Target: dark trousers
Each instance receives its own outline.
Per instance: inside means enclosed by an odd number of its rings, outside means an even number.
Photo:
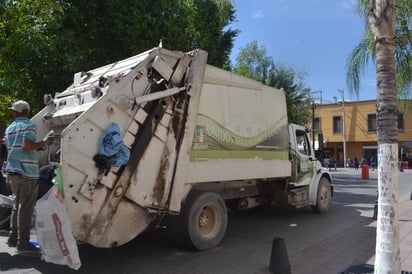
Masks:
[[[38,192],[38,181],[36,180],[23,178],[22,176],[16,175],[8,175],[7,178],[11,186],[12,191],[15,196],[12,211],[11,217],[10,232],[10,238],[18,239],[19,244],[25,244],[29,243],[31,226],[34,209]]]

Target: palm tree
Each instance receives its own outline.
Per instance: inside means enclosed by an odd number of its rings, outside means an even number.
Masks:
[[[364,38],[352,54],[353,62],[359,64],[367,62],[371,56],[375,58],[377,83],[377,124],[378,146],[378,208],[377,231],[375,263],[375,273],[401,273],[399,240],[399,220],[398,197],[398,144],[397,111],[397,98],[396,73],[403,66],[398,62],[410,60],[410,52],[406,59],[399,60],[399,52],[395,50],[399,37],[395,35],[395,29],[399,30],[396,19],[395,0],[359,0],[359,5],[364,12],[364,16],[368,19]],[[348,78],[357,92],[359,88],[359,73],[350,74]],[[410,76],[406,86],[410,85]],[[363,46],[367,51],[360,50]],[[401,81],[402,86],[406,83]]]
[[[400,273],[401,271],[399,240],[399,220],[398,197],[398,143],[397,110],[396,70],[395,55],[395,25],[396,19],[395,4],[395,0],[389,0],[379,1],[371,0],[370,5],[369,20],[371,31],[375,35],[377,91],[378,92],[377,107],[377,115],[378,155],[379,159],[378,172],[378,211],[377,232],[375,266],[375,273]]]
[[[396,71],[398,96],[402,98],[411,97],[412,93],[412,37],[410,28],[412,15],[412,1],[408,0],[396,0],[396,7],[395,42],[395,49]],[[369,0],[358,0],[358,12],[365,21],[365,31],[361,40],[357,46],[352,51],[348,58],[347,67],[347,83],[350,93],[359,94],[360,86],[360,79],[364,70],[371,61],[375,62],[376,49],[374,41],[374,35],[371,30],[368,20],[369,6]]]
[[[361,71],[371,60],[376,61],[377,79],[377,95],[379,162],[378,180],[379,192],[379,211],[377,231],[375,273],[400,273],[399,242],[398,183],[398,171],[397,166],[398,154],[396,97],[410,97],[412,82],[412,37],[410,28],[412,15],[412,0],[402,0],[392,1],[358,0],[359,13],[365,18],[365,30],[364,37],[354,49],[348,59],[347,74],[348,87],[351,92],[359,93]]]

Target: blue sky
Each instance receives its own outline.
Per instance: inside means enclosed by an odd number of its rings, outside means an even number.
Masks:
[[[346,67],[347,59],[351,51],[358,43],[362,37],[364,26],[363,21],[356,12],[356,0],[232,0],[236,10],[236,22],[231,25],[232,28],[240,30],[240,34],[236,37],[231,55],[232,63],[234,63],[240,49],[255,40],[262,46],[266,47],[268,55],[272,57],[276,63],[280,63],[293,68],[298,72],[305,72],[305,85],[315,91],[322,91],[322,103],[334,102],[333,96],[340,98],[338,90],[345,90],[345,100],[376,100],[376,89],[375,72],[373,64],[366,70],[361,79],[361,89],[358,97],[354,94],[349,94],[346,82]]]

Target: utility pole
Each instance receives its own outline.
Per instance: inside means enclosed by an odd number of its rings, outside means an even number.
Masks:
[[[315,133],[314,135],[315,131],[315,113],[316,105],[314,100],[312,98],[312,107],[311,105],[312,111],[312,131],[311,129],[312,133],[312,147],[314,151],[315,149]]]
[[[341,103],[341,109],[343,118],[342,122],[343,132],[342,130],[343,136],[343,151],[344,155],[343,166],[346,167],[346,158],[347,160],[346,151],[346,134],[345,117],[345,103],[344,94],[344,90],[342,89],[343,90],[338,90],[338,91],[340,94],[342,100]]]

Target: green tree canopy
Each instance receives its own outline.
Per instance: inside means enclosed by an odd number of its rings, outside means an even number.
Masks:
[[[233,4],[228,0],[154,0],[150,1],[132,0],[91,0],[87,1],[67,0],[56,1],[48,0],[24,0],[16,1],[0,0],[0,97],[7,107],[14,99],[26,99],[32,106],[33,111],[38,111],[42,106],[42,94],[62,91],[72,82],[74,73],[95,68],[128,57],[157,46],[162,39],[164,48],[182,51],[188,51],[198,47],[209,52],[208,63],[220,67],[227,67],[230,62],[229,56],[238,32],[227,27],[235,20]],[[0,125],[5,125],[10,121],[6,116],[0,116]],[[0,113],[7,112],[0,103]]]
[[[49,83],[54,79],[48,75],[54,76],[54,60],[57,56],[54,47],[54,41],[58,38],[54,31],[57,23],[55,18],[56,10],[45,4],[41,1],[25,0],[19,1],[9,1],[3,0],[1,5],[0,36],[0,93],[2,101],[8,103],[18,97],[30,101],[36,108],[37,99],[38,95],[37,91],[50,87]]]
[[[254,41],[241,49],[236,61],[233,71],[239,74],[259,81],[266,85],[280,89],[282,88],[285,92],[286,98],[289,122],[304,125],[308,124],[310,117],[310,109],[312,100],[310,96],[311,92],[310,88],[305,87],[303,73],[297,73],[293,68],[289,68],[282,64],[275,64],[272,57],[268,56],[266,48],[258,45],[257,41]]]
[[[408,0],[397,0],[396,5],[395,45],[396,75],[397,88],[399,97],[404,98],[412,96],[412,20],[412,1]],[[359,94],[360,88],[360,80],[363,72],[367,66],[371,62],[375,63],[376,50],[375,45],[375,38],[371,30],[370,24],[368,23],[369,5],[369,0],[358,0],[358,12],[365,21],[365,28],[363,36],[361,40],[354,48],[348,57],[347,66],[347,84],[351,93]]]
[[[257,41],[254,41],[249,44],[247,44],[245,48],[241,48],[238,56],[236,59],[236,64],[233,70],[239,74],[247,77],[261,82],[266,85],[267,81],[267,77],[270,70],[274,68],[273,58],[267,55],[267,51],[265,47],[259,47]]]

